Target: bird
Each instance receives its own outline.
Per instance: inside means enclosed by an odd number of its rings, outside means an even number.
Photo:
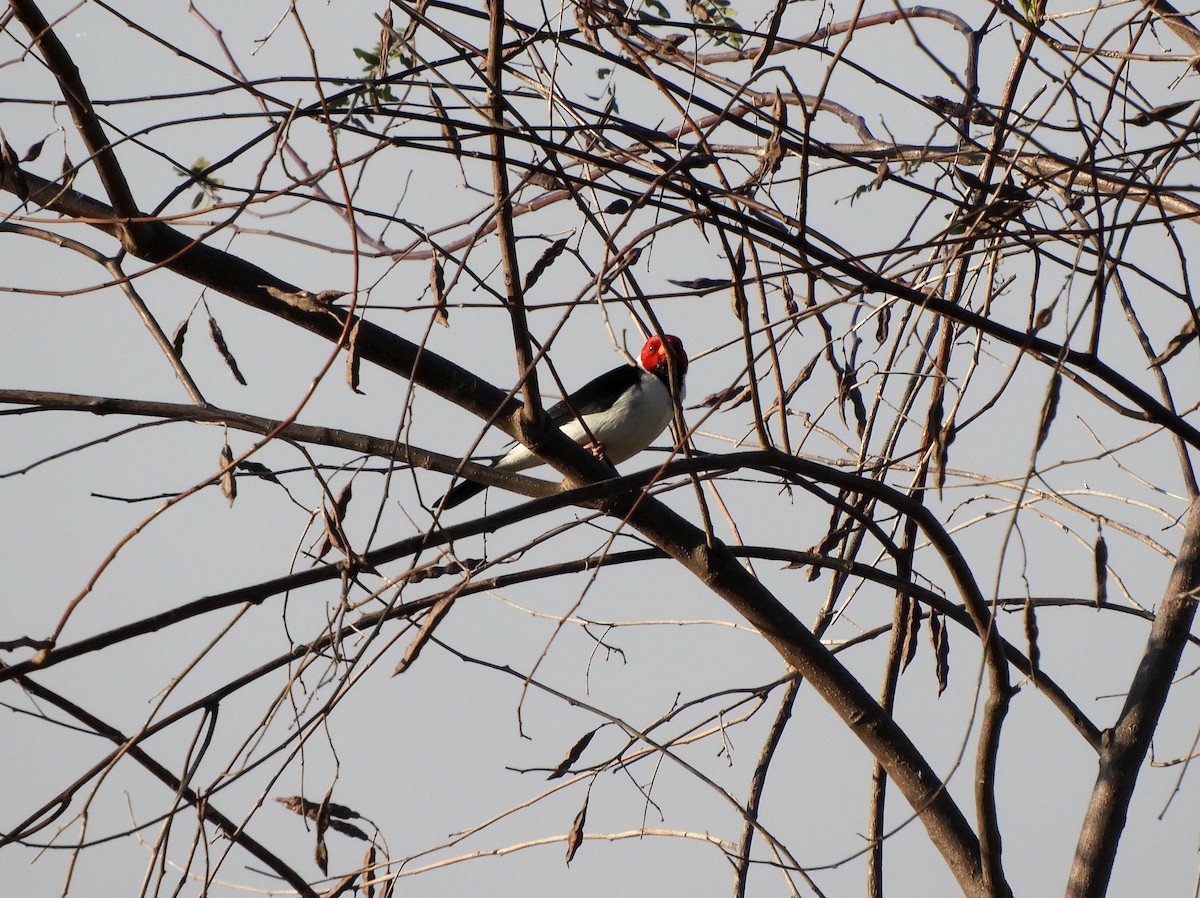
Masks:
[[[595,378],[570,396],[547,409],[548,420],[575,442],[588,447],[598,456],[616,465],[637,454],[662,433],[672,419],[675,402],[683,398],[689,361],[680,339],[672,335],[653,335],[644,344],[639,357],[640,365],[623,364]],[[491,465],[497,471],[518,472],[543,463],[524,445],[517,443]],[[484,484],[466,480],[452,487],[439,504],[440,511],[453,508],[487,489]],[[671,359],[674,363],[674,396],[672,392]]]

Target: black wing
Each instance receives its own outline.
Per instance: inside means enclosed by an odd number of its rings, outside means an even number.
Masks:
[[[444,511],[454,507],[466,501],[479,493],[483,492],[486,488],[483,484],[467,480],[463,480],[454,486],[445,496],[443,500],[439,505],[439,509]]]
[[[568,401],[560,401],[546,410],[551,423],[561,426],[574,419],[576,415],[582,416],[601,411],[610,406],[620,394],[637,384],[641,377],[642,371],[639,367],[628,365],[621,365],[595,378],[570,396]]]
[[[576,415],[583,416],[603,410],[611,405],[619,395],[633,386],[640,380],[642,373],[640,368],[628,365],[621,365],[595,378],[570,396],[570,401],[560,401],[546,410],[552,424],[560,427],[575,419]],[[445,496],[439,507],[444,511],[459,505],[486,489],[485,485],[465,479],[453,487]]]

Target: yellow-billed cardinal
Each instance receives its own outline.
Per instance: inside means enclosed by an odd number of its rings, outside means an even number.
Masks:
[[[673,417],[674,400],[671,394],[670,357],[674,360],[677,397],[682,400],[688,359],[678,336],[650,336],[640,354],[640,366],[621,365],[594,379],[577,391],[547,410],[550,422],[560,427],[563,433],[580,445],[591,445],[592,438],[600,445],[591,447],[614,464],[625,461],[649,445],[667,426]],[[517,444],[492,465],[498,470],[516,472],[541,464],[541,460],[523,445]],[[464,480],[447,493],[440,506],[443,510],[454,507],[486,489],[485,485]],[[580,417],[586,425],[586,430],[580,423]]]

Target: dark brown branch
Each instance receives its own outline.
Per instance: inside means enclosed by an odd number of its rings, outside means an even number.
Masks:
[[[754,770],[745,810],[746,816],[734,863],[735,869],[733,898],[745,898],[751,862],[751,848],[755,831],[754,823],[757,819],[763,793],[765,789],[768,769],[783,736],[802,682],[799,677],[792,677],[787,684],[778,709]]]
[[[465,473],[478,482],[499,487],[532,497],[545,496],[557,491],[552,483],[523,475],[503,472],[453,456],[449,456],[390,439],[340,429],[282,421],[221,408],[210,404],[198,405],[19,389],[0,389],[0,405],[29,405],[41,411],[77,411],[100,415],[119,415],[220,425],[229,428],[262,435],[273,434],[286,441],[337,448],[447,474]]]
[[[248,834],[244,827],[219,812],[207,796],[201,796],[137,744],[139,739],[129,737],[68,699],[25,677],[17,677],[18,684],[34,698],[58,708],[78,721],[100,736],[116,744],[119,750],[112,757],[123,754],[136,762],[196,810],[197,815],[220,830],[223,835],[263,863],[302,896],[318,898],[317,894],[304,878],[288,864]],[[0,672],[6,672],[1,662]]]
[[[1066,893],[1067,898],[1101,898],[1107,891],[1119,842],[1140,770],[1157,727],[1196,613],[1200,583],[1200,499],[1191,505],[1181,548],[1123,707],[1113,729],[1105,731],[1099,773],[1084,818]]]
[[[512,196],[508,175],[508,154],[506,146],[506,113],[509,108],[504,96],[502,79],[505,63],[503,36],[506,17],[503,0],[489,0],[489,39],[486,60],[486,73],[490,122],[490,148],[492,156],[494,219],[499,241],[507,307],[511,323],[524,403],[523,421],[541,415],[541,402],[525,307],[524,294],[513,226]]]
[[[156,220],[138,233],[145,237],[131,253],[251,306],[280,317],[335,342],[341,337],[346,312],[336,308],[311,310],[280,301],[275,296],[303,291],[244,259],[189,238]],[[966,308],[892,280],[860,264],[806,243],[797,261],[815,262],[849,277],[869,290],[900,298],[1007,343],[1084,370],[1136,405],[1143,420],[1161,425],[1191,445],[1200,447],[1200,432],[1145,391],[1091,354],[1069,349],[1029,333],[1016,330]],[[407,378],[491,422],[516,440],[520,402],[461,367],[369,321],[360,322],[359,350],[363,358]],[[27,172],[0,167],[0,188],[11,192],[28,187],[30,201],[75,218],[80,218],[108,233],[116,233],[113,209],[94,199]],[[730,216],[786,248],[797,241],[788,230],[717,204],[712,197],[675,185],[681,193],[719,216]],[[565,437],[559,441],[557,431],[540,435],[532,431],[522,435],[527,443],[548,453],[553,442],[564,456],[573,455],[578,471],[588,470],[594,478],[603,476],[604,467],[582,451],[574,453]]]
[[[132,243],[131,222],[138,214],[138,208],[127,180],[95,111],[78,69],[36,4],[30,0],[12,0],[11,7],[42,53],[47,65],[56,78],[76,126],[96,165],[98,174],[113,207],[113,229],[124,245]]]
[[[147,221],[131,254],[335,342],[342,336],[347,312],[337,307],[312,308],[316,304],[280,300],[279,295],[306,295],[302,289],[233,254],[205,245],[158,221]],[[362,357],[398,375],[417,381],[437,395],[451,400],[484,419],[495,416],[498,428],[510,432],[509,415],[519,412],[520,404],[469,371],[369,321],[360,321],[358,347]],[[19,175],[29,187],[29,201],[73,218],[80,219],[108,234],[117,234],[113,209],[97,200],[30,173],[0,167],[0,187],[13,192]]]

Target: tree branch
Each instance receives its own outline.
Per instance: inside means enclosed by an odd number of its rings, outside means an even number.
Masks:
[[[1190,509],[1182,545],[1123,708],[1113,728],[1106,731],[1097,780],[1085,814],[1066,892],[1067,898],[1101,898],[1107,891],[1118,846],[1139,773],[1155,732],[1196,614],[1200,582],[1200,500],[1195,500]]]
[[[88,92],[71,57],[35,3],[30,0],[11,0],[11,7],[42,53],[47,66],[57,79],[62,93],[77,128],[96,165],[97,172],[113,207],[113,229],[127,248],[135,242],[131,227],[139,212],[130,187],[109,140],[92,105]]]
[[[305,898],[318,898],[317,893],[296,870],[248,834],[244,828],[217,810],[208,798],[200,795],[138,745],[138,739],[129,737],[73,702],[24,676],[18,676],[17,680],[21,687],[33,697],[60,709],[100,736],[116,744],[119,748],[117,755],[127,755],[195,809],[198,816],[219,829],[223,835],[263,863]],[[7,671],[0,661],[0,674]]]

